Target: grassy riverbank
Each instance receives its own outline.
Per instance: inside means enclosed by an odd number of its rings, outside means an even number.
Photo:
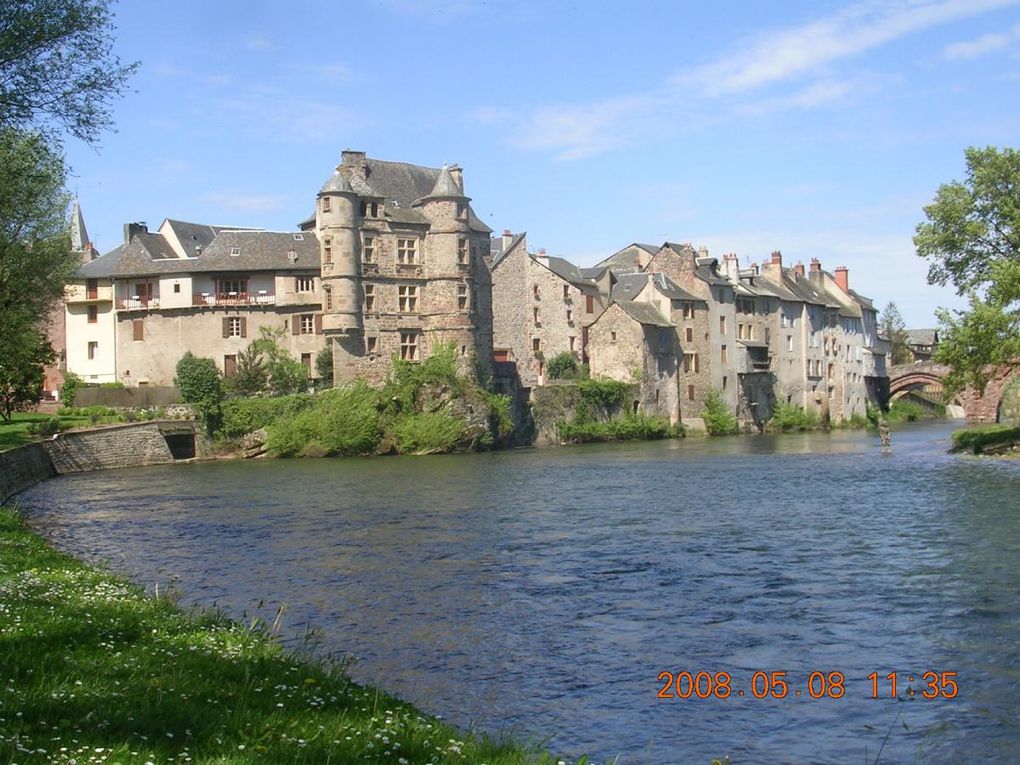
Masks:
[[[1020,446],[1020,427],[1003,424],[994,424],[971,427],[959,430],[952,433],[953,446],[951,452],[968,452],[975,455],[985,454],[1017,456]]]
[[[0,508],[0,762],[127,763],[484,763],[491,765],[555,762],[551,757],[509,742],[498,742],[465,734],[381,692],[354,684],[339,668],[289,654],[261,628],[240,626],[212,613],[186,613],[164,598],[149,597],[139,588],[56,551],[23,525],[15,510]]]

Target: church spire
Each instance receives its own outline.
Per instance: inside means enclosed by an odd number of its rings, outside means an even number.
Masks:
[[[77,195],[73,198],[70,224],[71,242],[72,251],[81,254],[83,261],[87,262],[94,258],[92,245],[90,241]]]

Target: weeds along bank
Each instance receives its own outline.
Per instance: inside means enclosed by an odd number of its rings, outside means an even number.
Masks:
[[[211,611],[185,612],[165,598],[153,598],[122,579],[83,564],[54,550],[22,523],[15,510],[0,508],[0,753],[0,763],[164,763],[201,762],[244,763],[488,763],[494,765],[556,762],[552,757],[516,743],[467,734],[377,690],[352,683],[341,667],[286,652],[263,625],[240,626]]]

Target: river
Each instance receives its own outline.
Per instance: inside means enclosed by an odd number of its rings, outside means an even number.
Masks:
[[[873,763],[880,750],[882,763],[1014,763],[1020,758],[1020,463],[946,455],[951,424],[911,425],[893,432],[893,453],[882,455],[876,434],[861,431],[602,445],[457,456],[196,463],[66,476],[42,484],[20,496],[32,524],[61,548],[90,561],[102,561],[148,587],[173,585],[185,603],[216,604],[237,619],[259,613],[270,621],[283,602],[285,633],[294,641],[314,628],[322,652],[353,657],[350,672],[460,726],[537,741],[569,759],[588,753],[598,763],[701,763],[729,754],[734,763]],[[659,699],[660,673],[707,672],[689,698]],[[890,694],[892,672],[897,674],[897,699]]]

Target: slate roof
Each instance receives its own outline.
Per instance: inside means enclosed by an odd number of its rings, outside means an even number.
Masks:
[[[670,279],[667,275],[660,272],[651,273],[653,283],[659,290],[663,294],[671,299],[690,301],[702,303],[707,301],[685,290]]]
[[[197,246],[204,251],[220,231],[234,228],[238,229],[242,227],[235,227],[199,224],[170,219],[166,219],[166,225],[173,230],[182,246],[189,257],[195,255]]]
[[[77,196],[75,196],[72,204],[71,227],[71,241],[72,251],[77,252],[84,252],[85,248],[90,242],[88,234]]]
[[[420,211],[412,206],[415,202],[424,198],[435,198],[434,192],[439,184],[440,191],[451,192],[442,194],[441,198],[458,197],[467,199],[456,185],[448,168],[431,168],[406,163],[366,158],[366,179],[356,174],[345,175],[352,188],[359,196],[384,200],[384,216],[393,222],[428,226],[429,221]],[[478,218],[469,204],[468,209],[468,225],[474,231],[491,233],[491,229]],[[300,224],[302,228],[314,222],[314,215]],[[449,181],[441,178],[444,170]]]
[[[620,273],[629,273],[638,270],[634,263],[634,255],[626,251],[636,247],[643,250],[651,256],[659,250],[658,246],[640,243],[630,243],[612,255],[596,264],[596,268],[609,268]]]
[[[583,276],[579,268],[563,258],[548,256],[535,256],[530,256],[539,263],[545,266],[562,279],[577,286],[594,286],[592,280]]]
[[[614,301],[633,300],[648,283],[648,275],[642,271],[637,273],[630,273],[620,274],[612,288],[610,297]]]
[[[521,233],[513,236],[508,246],[499,250],[494,257],[492,267],[494,267],[505,259],[507,253],[519,244],[521,240],[526,237],[526,232]],[[501,239],[498,238],[491,241],[500,242],[501,244]]]
[[[669,320],[662,316],[655,306],[649,303],[626,300],[620,300],[615,303],[629,316],[644,325],[663,327],[673,327],[674,325]]]
[[[938,343],[937,329],[906,329],[908,344],[912,346],[932,346]]]
[[[164,256],[170,250],[168,242],[158,234],[136,234],[129,244],[119,246],[110,252],[80,267],[77,272],[78,278],[121,278],[167,274],[242,271],[319,270],[319,252],[318,241],[312,232],[299,233],[225,230],[220,232],[199,257],[182,258]],[[293,262],[287,255],[292,249],[298,256]],[[230,255],[235,247],[239,250],[239,255]],[[164,253],[162,257],[154,256],[154,252]],[[295,236],[303,237],[296,241]]]

